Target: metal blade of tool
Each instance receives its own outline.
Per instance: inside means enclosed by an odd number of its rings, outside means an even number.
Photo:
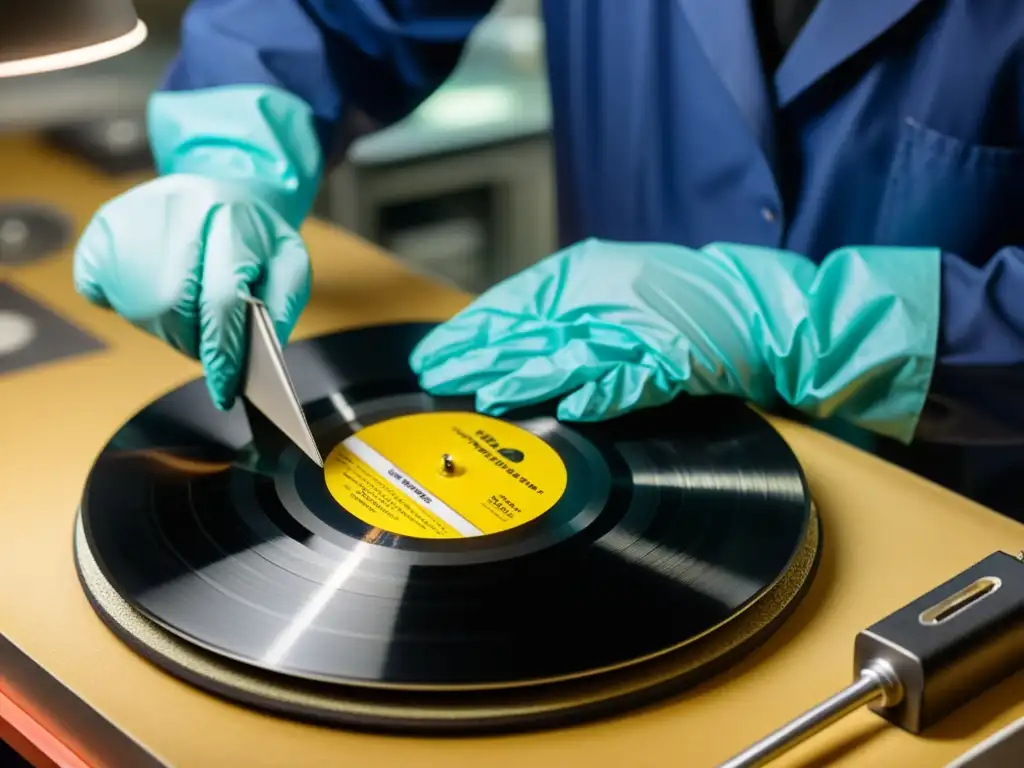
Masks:
[[[244,295],[248,307],[248,320],[249,346],[246,366],[243,375],[242,395],[247,405],[246,412],[249,418],[257,450],[269,453],[272,449],[269,442],[272,438],[261,416],[319,466],[323,467],[323,459],[313,435],[287,369],[282,348],[277,338],[272,320],[266,307],[260,300]]]

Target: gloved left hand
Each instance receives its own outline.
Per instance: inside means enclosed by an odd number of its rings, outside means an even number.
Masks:
[[[751,246],[716,244],[697,250],[662,244],[632,244],[587,240],[558,253],[490,289],[466,309],[431,332],[414,351],[409,362],[426,390],[437,395],[476,395],[477,409],[494,415],[561,396],[556,415],[565,421],[597,421],[635,409],[663,404],[683,393],[733,395],[769,408],[778,398],[816,418],[838,417],[857,426],[907,442],[912,438],[929,386],[938,334],[940,252],[933,249],[891,248],[845,248],[831,254],[820,266],[795,253]]]

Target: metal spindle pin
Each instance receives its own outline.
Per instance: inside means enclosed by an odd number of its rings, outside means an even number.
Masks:
[[[442,464],[441,469],[443,475],[450,476],[455,473],[455,464],[454,459],[450,454],[446,453],[442,455]]]

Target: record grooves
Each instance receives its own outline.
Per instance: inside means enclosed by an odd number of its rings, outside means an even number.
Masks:
[[[288,445],[274,456],[256,456],[243,412],[216,412],[199,381],[176,390],[139,412],[111,440],[96,462],[83,497],[75,548],[81,581],[97,612],[118,635],[157,664],[209,691],[287,714],[350,724],[405,728],[488,728],[586,716],[700,679],[765,637],[796,603],[811,578],[818,551],[818,525],[797,460],[771,425],[739,403],[703,398],[594,425],[559,424],[544,407],[493,421],[472,412],[472,402],[432,398],[420,392],[404,361],[428,325],[399,325],[335,334],[291,345],[286,353],[315,436],[328,459],[323,470]],[[456,470],[436,472],[442,453],[456,456]]]

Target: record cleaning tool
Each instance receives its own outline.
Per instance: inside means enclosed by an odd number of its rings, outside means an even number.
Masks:
[[[242,395],[257,449],[262,453],[271,454],[283,435],[319,466],[323,467],[323,459],[309,426],[302,406],[289,375],[281,346],[277,338],[273,323],[265,304],[256,298],[242,294],[248,306],[249,346],[243,381]]]
[[[765,765],[847,715],[864,706],[900,728],[916,735],[987,689],[1024,668],[1024,550],[1015,556],[997,552],[858,634],[853,648],[857,681],[726,762],[719,768],[748,768]]]

